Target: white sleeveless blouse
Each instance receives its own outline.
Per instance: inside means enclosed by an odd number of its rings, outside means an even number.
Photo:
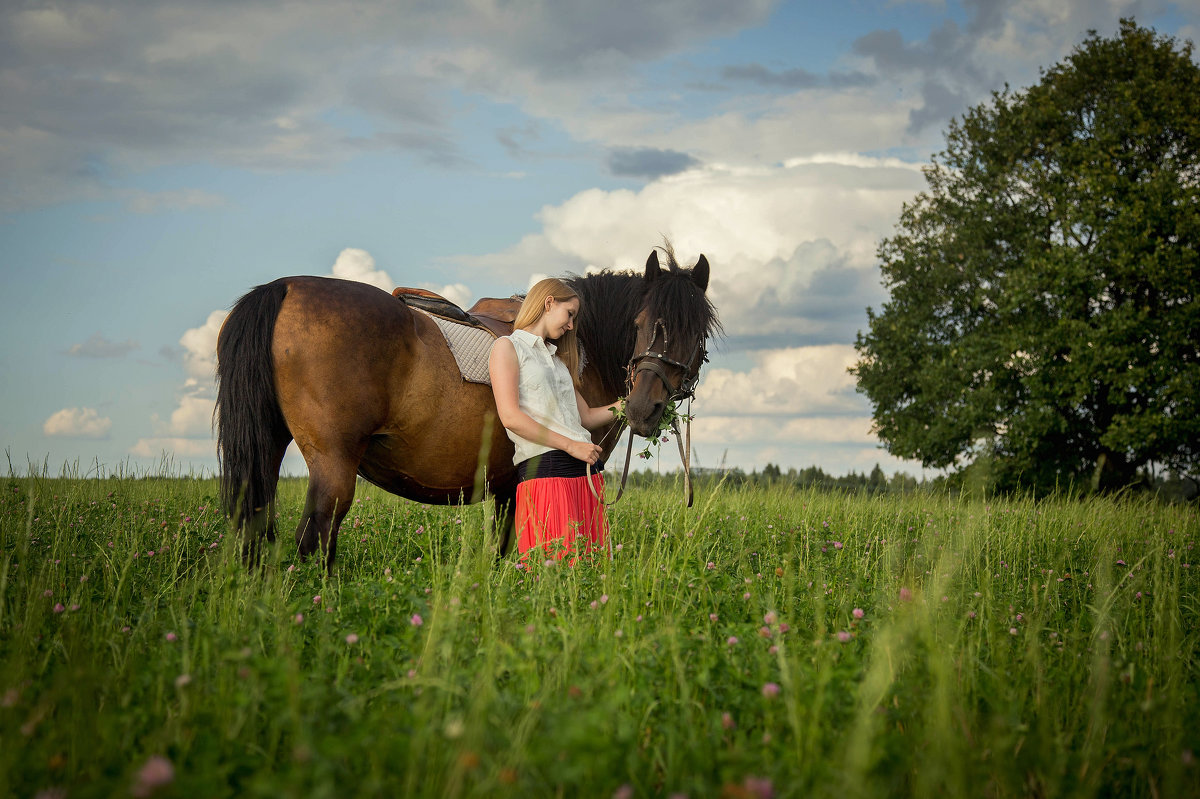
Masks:
[[[507,338],[511,341],[517,356],[519,369],[518,402],[520,409],[542,425],[572,440],[590,442],[592,436],[583,426],[579,415],[574,386],[566,364],[555,356],[556,346],[525,330],[517,329]],[[554,449],[528,440],[510,430],[505,430],[515,446],[514,465]]]

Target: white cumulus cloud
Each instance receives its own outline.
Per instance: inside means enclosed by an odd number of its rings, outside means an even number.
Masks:
[[[209,314],[203,325],[186,330],[179,340],[180,345],[184,348],[184,364],[189,377],[211,383],[215,376],[216,358],[216,345],[220,330],[227,314],[225,310],[215,310]]]
[[[43,424],[43,433],[48,436],[56,436],[100,439],[107,438],[112,426],[112,419],[100,416],[96,409],[84,407],[63,408],[51,415]]]
[[[207,440],[179,437],[149,437],[140,439],[130,448],[130,454],[138,457],[151,458],[159,458],[165,455],[180,458],[210,458],[215,457],[215,442]]]
[[[384,270],[377,268],[375,260],[367,251],[357,248],[345,248],[339,254],[332,268],[332,276],[339,278],[370,284],[390,293],[397,284],[392,279]]]
[[[697,392],[696,403],[703,407],[705,415],[761,417],[818,417],[836,415],[863,415],[867,409],[861,397],[855,393],[853,377],[846,370],[857,361],[853,346],[840,344],[761,351],[752,354],[755,365],[747,371],[738,371],[728,368],[714,368],[706,371]]]

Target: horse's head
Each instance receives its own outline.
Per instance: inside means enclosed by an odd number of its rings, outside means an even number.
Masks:
[[[705,293],[709,282],[709,265],[703,254],[691,270],[679,268],[669,246],[664,249],[668,257],[668,269],[659,266],[658,251],[652,251],[646,263],[644,303],[635,318],[636,342],[628,367],[627,395],[625,411],[630,427],[639,435],[648,436],[656,430],[667,403],[692,396],[699,378],[700,368],[707,359],[706,340],[720,328],[714,309]]]

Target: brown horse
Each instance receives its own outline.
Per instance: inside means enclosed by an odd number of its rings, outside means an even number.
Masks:
[[[330,278],[288,277],[254,288],[235,303],[219,334],[216,415],[223,505],[243,535],[246,558],[255,560],[262,535],[274,541],[276,489],[280,465],[289,442],[295,440],[309,468],[307,501],[295,537],[301,557],[321,549],[330,568],[335,558],[337,531],[354,498],[356,474],[392,493],[428,504],[474,502],[493,495],[501,524],[499,553],[507,551],[516,483],[512,445],[498,420],[490,386],[465,382],[440,330],[430,318],[374,286]],[[710,269],[703,255],[691,270],[679,268],[668,243],[666,270],[652,251],[643,275],[606,272],[569,279],[582,300],[577,332],[586,356],[581,392],[591,407],[606,404],[627,393],[626,412],[631,429],[643,436],[653,432],[668,400],[693,388],[705,355],[705,342],[720,326],[706,294]],[[607,457],[617,441],[607,428],[594,432]]]

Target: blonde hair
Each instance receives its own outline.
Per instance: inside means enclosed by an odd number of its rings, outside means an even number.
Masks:
[[[557,303],[579,298],[578,294],[564,280],[551,277],[539,281],[531,287],[524,300],[514,322],[514,329],[525,329],[537,323],[545,313],[545,302],[547,297],[552,297]],[[556,354],[566,365],[576,387],[580,387],[580,357],[578,341],[575,328],[565,332],[555,343],[557,348]]]

